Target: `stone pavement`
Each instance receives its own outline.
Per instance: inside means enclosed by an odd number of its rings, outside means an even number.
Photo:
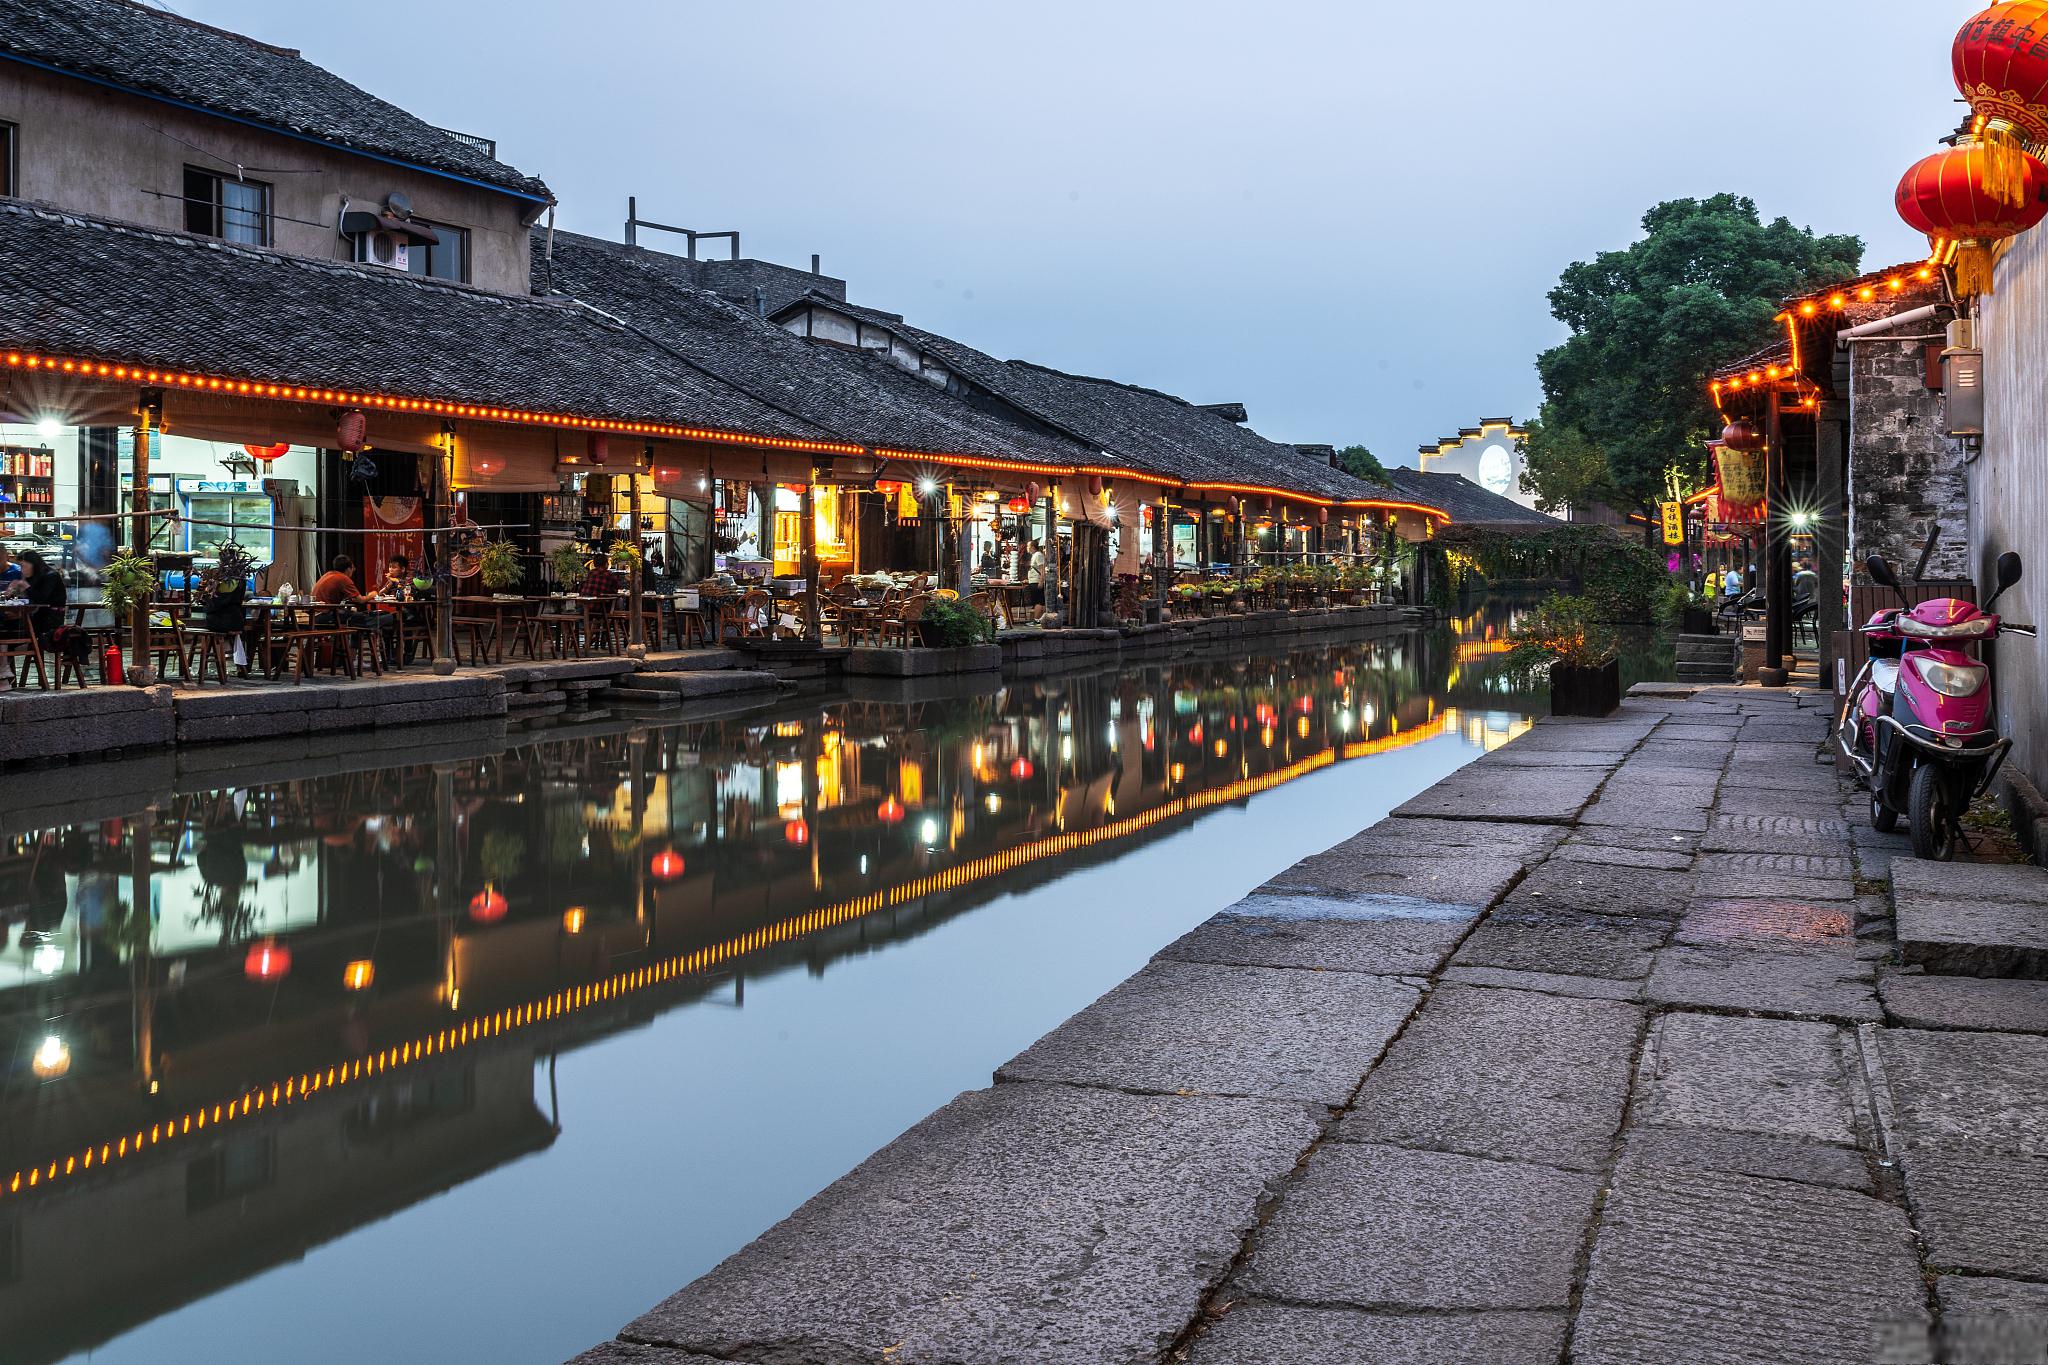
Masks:
[[[581,1358],[582,1365],[843,1365],[1401,1362],[1405,1365],[1840,1365],[2048,1360],[2048,903],[2048,873],[2032,867],[1918,864],[1822,762],[1831,699],[1794,690],[1642,687],[1607,721],[1549,721],[1406,803],[1389,819],[1298,865],[1162,951],[1152,964],[869,1159],[778,1226]]]

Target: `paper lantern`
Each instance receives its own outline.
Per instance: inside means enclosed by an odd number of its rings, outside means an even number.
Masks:
[[[1029,482],[1026,487],[1026,499],[1033,504],[1041,499],[1043,492],[1041,485],[1036,482]]]
[[[373,985],[375,974],[374,963],[369,959],[357,959],[349,962],[344,969],[342,981],[345,989],[352,991],[361,991]]]
[[[897,824],[905,818],[906,807],[892,795],[884,799],[877,808],[877,818],[884,824]]]
[[[609,448],[608,437],[602,434],[592,433],[586,436],[586,456],[591,466],[600,467],[605,465],[608,458]]]
[[[1028,780],[1033,776],[1035,769],[1029,759],[1019,756],[1010,766],[1011,776],[1018,781]]]
[[[289,452],[291,444],[285,441],[269,445],[244,444],[243,449],[254,460],[266,465]]]
[[[360,409],[347,409],[336,420],[336,442],[341,450],[352,453],[361,451],[367,443],[367,417]]]
[[[2015,147],[1995,155],[1981,143],[1966,139],[1922,159],[1907,171],[1899,184],[1894,202],[1902,219],[1921,232],[1956,243],[1955,284],[1957,294],[1969,297],[1993,292],[1991,244],[2031,229],[2048,216],[2048,166]],[[1993,193],[1990,185],[2003,177],[2014,177],[2020,191],[2016,200]],[[2011,162],[2008,168],[1996,167],[1994,162]]]
[[[506,466],[506,461],[502,455],[487,452],[474,454],[472,464],[476,473],[485,477],[492,477],[502,472]]]
[[[497,922],[505,917],[509,909],[508,899],[492,885],[488,885],[470,899],[468,910],[469,916],[475,922],[485,924]]]
[[[273,937],[266,937],[251,944],[245,957],[244,967],[245,975],[252,981],[267,982],[279,980],[288,975],[293,960],[289,947]]]
[[[1015,514],[1023,514],[1030,510],[1031,504],[1028,498],[1021,496],[1011,498],[1007,505],[1009,511]]]
[[[572,906],[563,911],[562,922],[563,932],[569,936],[579,935],[584,929],[588,914],[582,906]]]
[[[1318,527],[1327,526],[1329,519],[1329,511],[1327,507],[1318,507],[1316,515],[1317,519]]]
[[[31,1069],[37,1078],[45,1080],[57,1079],[68,1073],[71,1063],[71,1054],[68,1045],[57,1035],[51,1034],[46,1036],[31,1059]]]
[[[684,875],[686,868],[685,858],[670,848],[657,854],[650,861],[650,873],[658,880],[666,882],[677,880]]]
[[[792,846],[802,846],[808,844],[810,833],[807,822],[801,819],[787,821],[783,830],[784,840]]]
[[[1982,190],[1995,200],[2016,208],[2027,203],[2026,144],[2048,144],[2048,4],[2038,0],[1995,4],[1963,23],[1952,46],[1952,65],[1958,89],[1976,116],[1974,131],[1985,150]]]
[[[1087,481],[1089,495],[1098,497],[1102,494],[1104,487],[1104,481],[1100,475],[1090,475]]]

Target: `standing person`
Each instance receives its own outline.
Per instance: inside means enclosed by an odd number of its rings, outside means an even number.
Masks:
[[[1028,562],[1027,581],[1030,585],[1029,600],[1034,605],[1043,606],[1045,599],[1045,573],[1048,561],[1039,541],[1033,540],[1027,543]]]
[[[1000,559],[996,545],[991,541],[983,545],[979,570],[982,576],[989,579],[997,579],[1000,574]]]
[[[1704,592],[1710,603],[1719,598],[1722,575],[1720,569],[1716,568],[1708,572],[1705,579]]]

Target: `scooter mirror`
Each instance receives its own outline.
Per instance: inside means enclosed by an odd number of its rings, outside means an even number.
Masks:
[[[2022,559],[2016,552],[2008,551],[1998,557],[1995,567],[1995,589],[1984,605],[1984,610],[1989,610],[2005,592],[2022,580]]]
[[[1866,571],[1871,580],[1879,585],[1897,590],[1899,585],[1896,577],[1888,563],[1882,555],[1874,553],[1867,557],[1865,564]]]

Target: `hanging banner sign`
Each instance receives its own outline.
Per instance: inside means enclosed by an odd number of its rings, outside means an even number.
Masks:
[[[1666,501],[1661,504],[1662,531],[1664,544],[1668,546],[1681,546],[1685,541],[1682,505],[1675,501]]]
[[[1735,450],[1723,447],[1716,450],[1716,464],[1723,511],[1729,523],[1753,522],[1761,518],[1766,496],[1764,452]]]

